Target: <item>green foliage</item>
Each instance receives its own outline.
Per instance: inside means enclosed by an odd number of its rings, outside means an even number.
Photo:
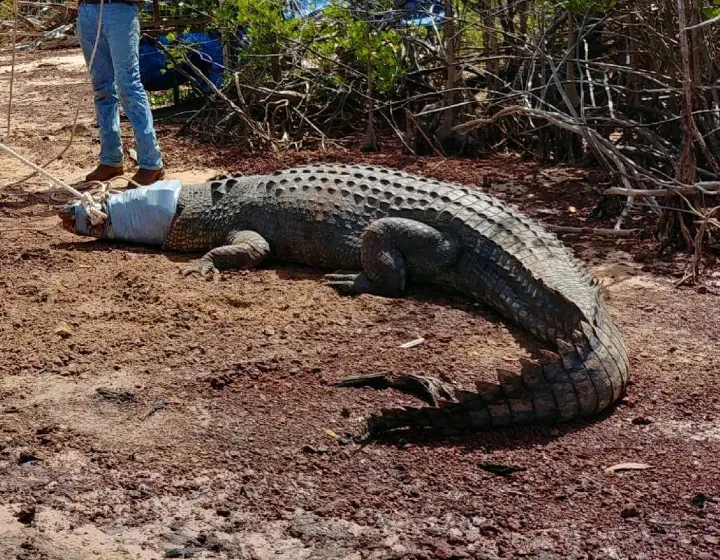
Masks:
[[[282,64],[292,50],[303,53],[304,62],[322,72],[324,79],[338,86],[350,81],[357,81],[358,74],[365,76],[369,65],[375,91],[381,95],[389,94],[395,89],[403,71],[401,51],[403,37],[393,28],[380,29],[370,21],[366,13],[358,12],[341,0],[335,1],[323,9],[322,17],[289,19],[285,17],[285,3],[281,0],[230,0],[214,12],[217,26],[231,33],[240,28],[246,32],[246,41],[237,56],[245,63],[244,70],[259,78],[269,73],[274,65]],[[374,1],[373,10],[390,9],[390,4],[383,6]]]
[[[365,74],[369,65],[375,90],[380,94],[388,94],[394,90],[403,70],[401,53],[402,49],[402,36],[393,28],[379,29],[365,18],[359,17],[347,7],[340,4],[331,4],[324,11],[324,18],[305,27],[299,32],[303,43],[311,45],[313,50],[321,55],[317,62],[329,69],[333,60],[340,58],[346,64]]]
[[[243,47],[239,57],[246,59],[248,65],[246,70],[261,75],[270,70],[273,64],[277,64],[277,56],[281,52],[282,37],[293,37],[295,33],[294,28],[296,23],[283,18],[283,2],[276,0],[229,0],[220,8],[216,9],[214,13],[216,27],[226,31],[227,36],[233,36],[238,29],[244,29],[247,35],[246,43]]]
[[[576,13],[581,13],[591,9],[602,13],[615,7],[618,1],[619,0],[565,0],[559,4],[564,9]]]
[[[208,15],[212,13],[218,5],[218,0],[182,0],[179,2],[164,2],[161,0],[159,7],[159,13],[162,18],[176,19],[197,17],[201,15]],[[146,4],[139,16],[142,21],[150,21],[153,17],[152,4],[151,0],[146,0]]]
[[[11,20],[13,13],[13,6],[11,0],[5,0],[0,3],[0,21]]]
[[[707,19],[711,19],[720,15],[720,0],[712,0],[711,6],[705,7],[702,8],[702,12],[703,16]]]

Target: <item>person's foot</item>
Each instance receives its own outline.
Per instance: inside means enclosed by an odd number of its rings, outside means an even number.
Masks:
[[[132,180],[142,186],[146,186],[151,184],[161,179],[165,176],[164,167],[156,170],[144,169],[141,168],[132,178]]]
[[[124,171],[123,165],[115,166],[100,164],[97,168],[87,175],[85,179],[86,182],[96,181],[105,182],[115,177],[123,175]]]

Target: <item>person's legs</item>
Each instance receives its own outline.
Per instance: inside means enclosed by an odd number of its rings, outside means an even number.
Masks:
[[[100,167],[88,176],[88,180],[106,180],[114,176],[121,175],[123,158],[118,105],[118,96],[114,81],[115,77],[109,44],[101,29],[90,74],[93,87],[97,121],[100,133]],[[85,61],[89,65],[96,40],[100,5],[81,3],[78,10],[77,27],[81,46]]]
[[[139,24],[137,4],[114,3],[105,7],[110,9],[104,18],[103,31],[109,45],[120,102],[132,126],[137,145],[138,161],[141,170],[160,171],[163,166],[160,149],[153,126],[153,120],[147,96],[140,79],[139,58]],[[159,173],[145,173],[150,178],[159,178]]]

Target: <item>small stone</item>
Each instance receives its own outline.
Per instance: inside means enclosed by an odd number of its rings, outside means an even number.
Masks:
[[[245,485],[242,487],[242,491],[248,499],[256,499],[260,496],[260,492],[254,487],[249,485]]]
[[[21,523],[25,525],[31,525],[35,519],[36,509],[34,505],[24,506],[19,512],[15,513],[15,518]]]
[[[476,527],[472,527],[467,530],[464,536],[466,542],[470,543],[474,543],[480,540],[480,530]]]
[[[450,543],[456,544],[460,544],[464,542],[464,537],[462,532],[460,529],[453,527],[448,532],[448,539]]]
[[[210,379],[210,384],[213,389],[222,389],[226,386],[228,385],[227,379],[214,377]]]
[[[271,326],[264,328],[264,334],[268,336],[274,336],[276,332],[274,328]]]
[[[639,512],[637,508],[634,503],[630,503],[625,505],[625,506],[621,512],[621,517],[626,519],[628,518],[639,517]]]
[[[323,454],[328,452],[329,448],[328,447],[324,445],[314,446],[309,445],[305,445],[302,450],[306,453]]]
[[[36,456],[30,453],[24,451],[20,453],[17,461],[17,465],[32,464],[40,460]]]
[[[449,560],[457,558],[456,551],[452,548],[444,544],[441,544],[436,547],[434,551],[433,558],[440,560]]]
[[[393,555],[401,557],[407,554],[408,550],[404,545],[400,544],[394,544],[391,548],[391,553],[392,551]]]
[[[694,506],[699,508],[703,508],[707,500],[707,496],[703,493],[696,493],[691,502]]]
[[[521,528],[520,522],[517,520],[513,518],[509,518],[506,522],[506,526],[510,529],[514,531],[519,531]]]
[[[56,328],[54,332],[63,339],[69,339],[73,334],[73,332],[69,325],[63,323]]]
[[[716,545],[720,544],[720,539],[718,539],[718,537],[711,535],[704,535],[703,539],[709,544],[714,545]]]

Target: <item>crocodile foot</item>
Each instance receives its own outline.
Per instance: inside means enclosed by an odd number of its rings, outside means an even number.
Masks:
[[[219,271],[210,260],[201,258],[182,269],[182,274],[186,277],[192,274],[197,274],[209,280],[216,280],[219,275]]]
[[[437,407],[442,400],[455,402],[454,389],[451,385],[445,383],[434,377],[411,374],[399,376],[392,376],[385,374],[372,374],[368,375],[346,377],[330,385],[337,387],[349,387],[353,388],[366,387],[381,389],[393,388],[407,394],[413,395],[433,406]]]
[[[340,295],[356,295],[364,293],[374,293],[373,285],[367,277],[362,273],[335,273],[325,275],[323,278],[326,284],[337,291]]]

